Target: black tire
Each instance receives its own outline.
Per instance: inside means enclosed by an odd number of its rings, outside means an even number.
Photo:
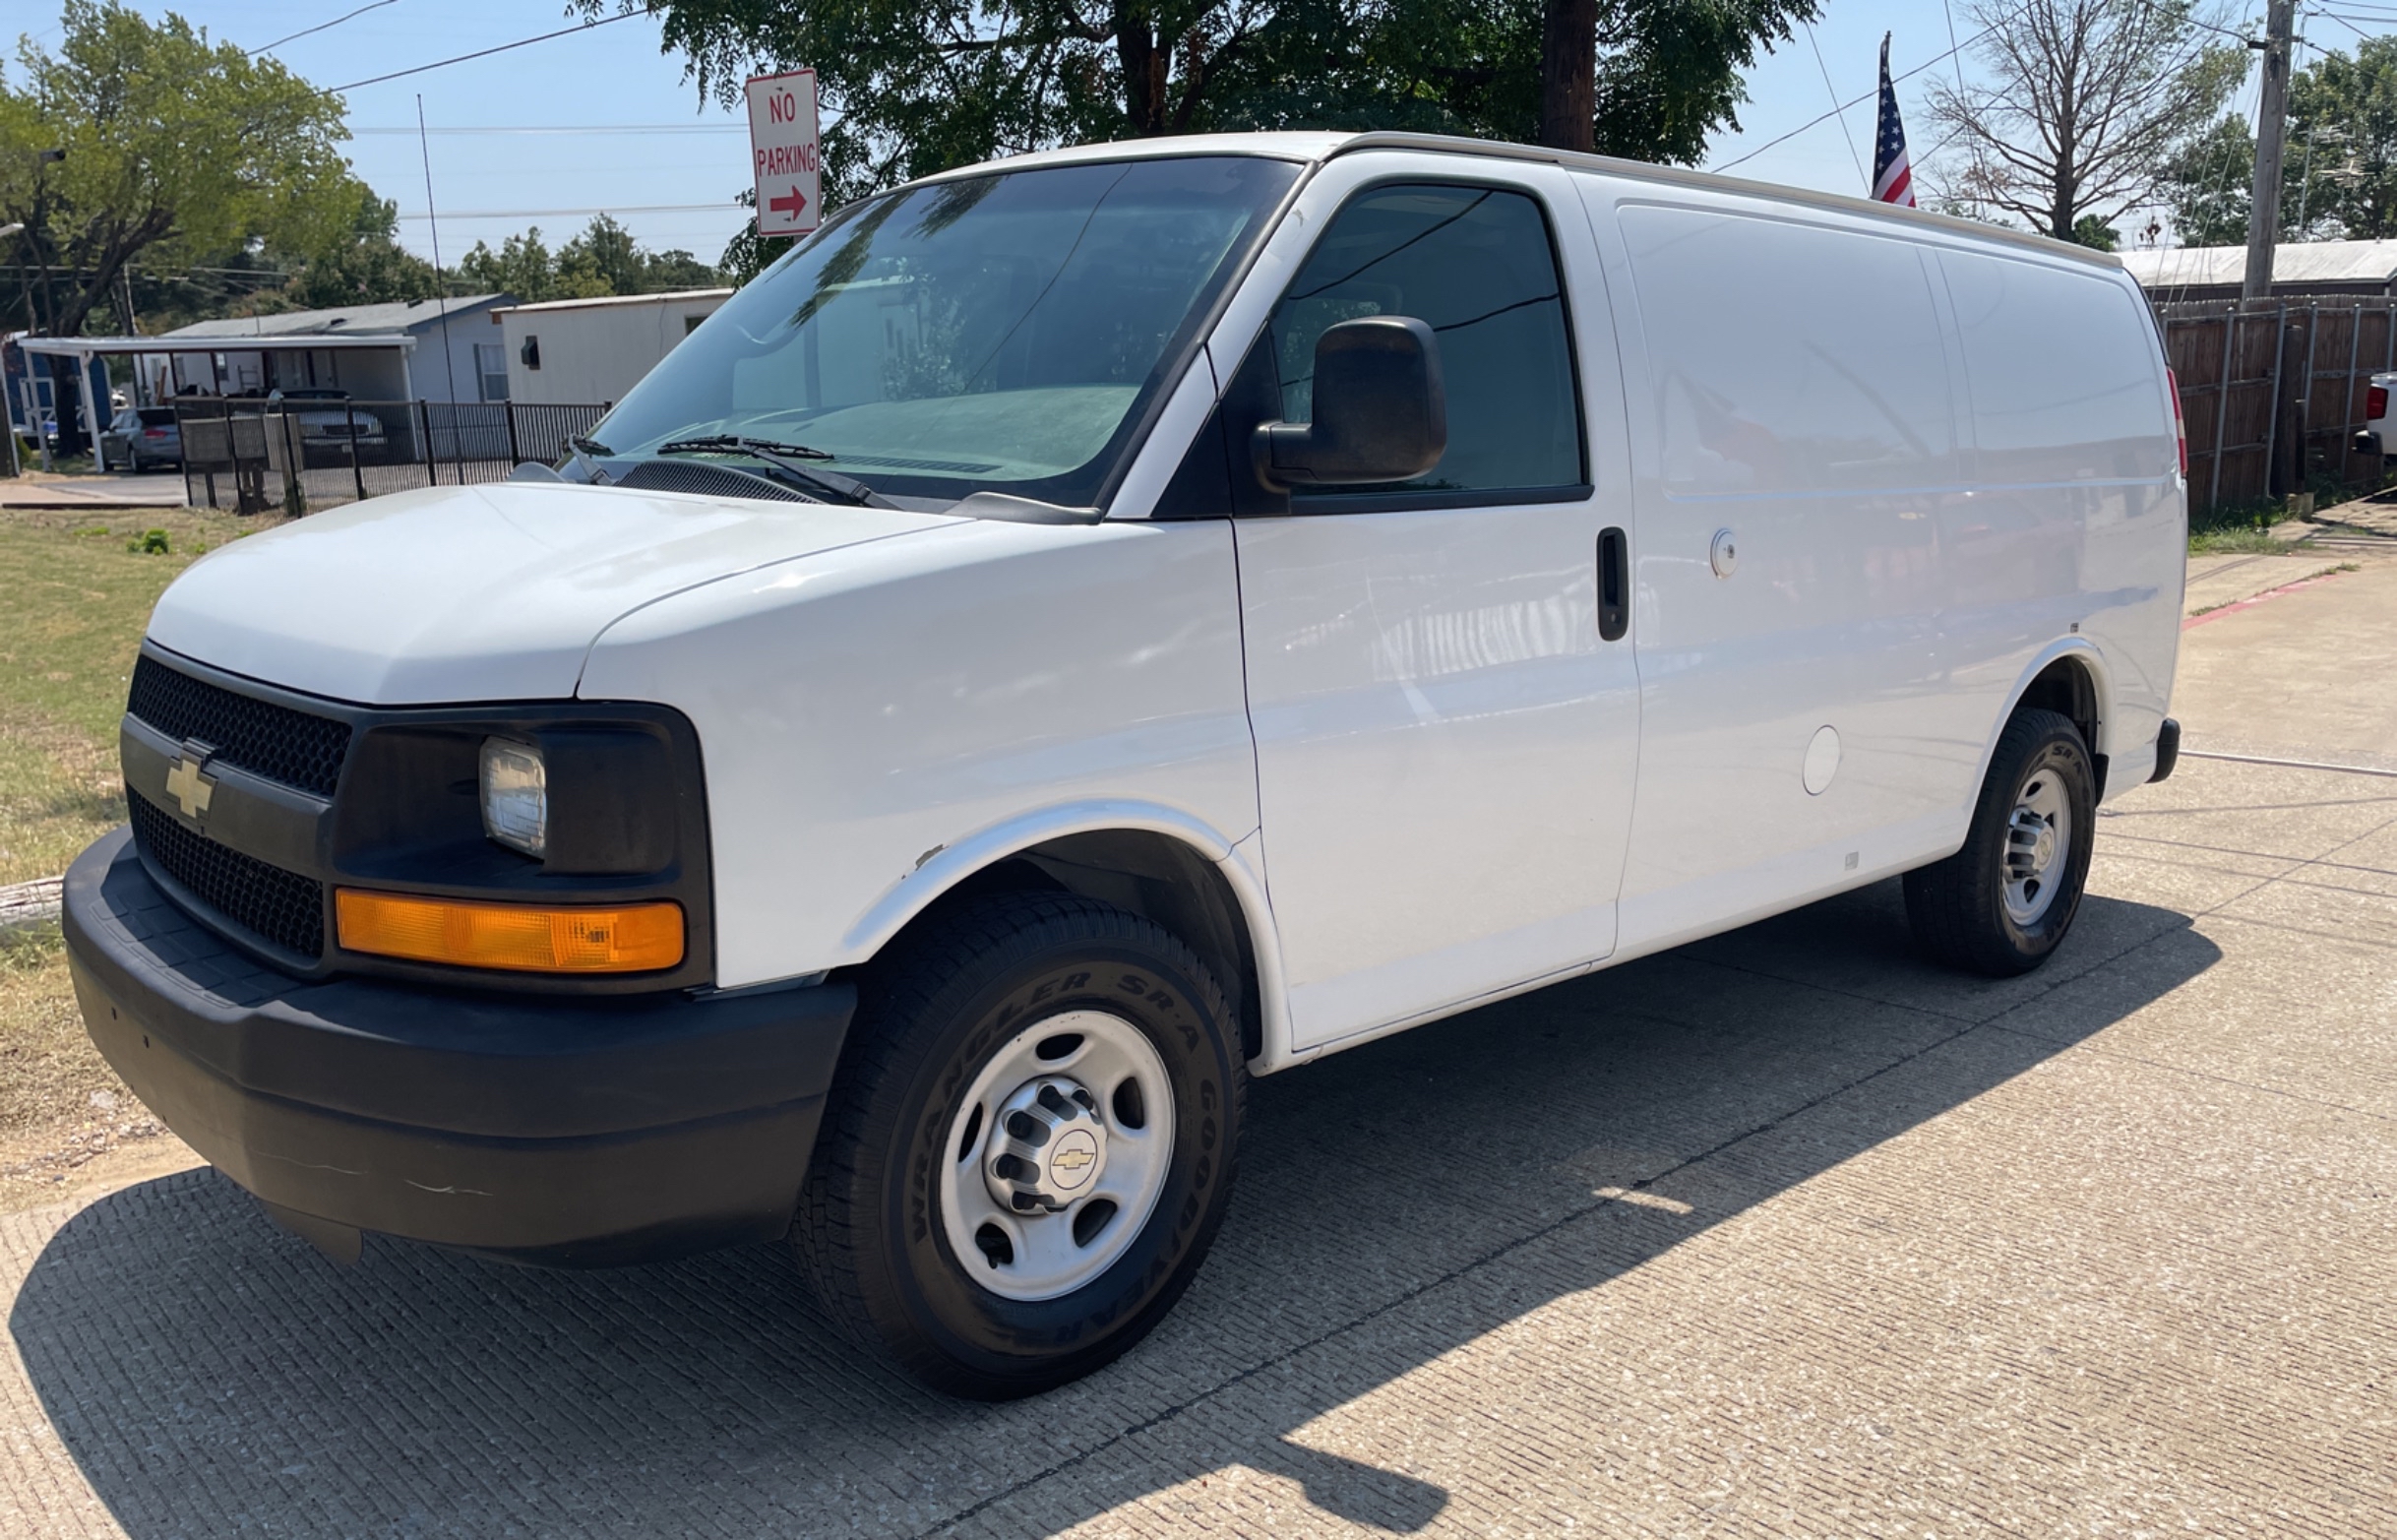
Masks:
[[[1963,847],[1954,856],[1905,875],[1904,890],[1911,929],[1919,949],[1949,966],[1994,977],[2015,976],[2039,966],[2066,935],[2081,901],[2094,832],[2097,789],[2090,753],[2073,722],[2052,710],[2028,708],[2017,711],[2000,734]],[[2056,862],[2044,909],[2028,923],[2019,922],[2006,903],[2010,827],[2016,808],[2040,777],[2053,777],[2070,814],[2065,847]]]
[[[1225,1211],[1233,1180],[1245,1079],[1238,1025],[1217,983],[1190,951],[1152,922],[1101,902],[1062,893],[1001,893],[973,897],[933,921],[873,968],[835,1083],[801,1201],[793,1237],[803,1271],[849,1333],[938,1390],[980,1399],[1006,1399],[1045,1390],[1096,1370],[1133,1346],[1169,1311],[1196,1273]],[[986,1290],[954,1253],[939,1213],[939,1165],[959,1101],[982,1067],[1029,1025],[1064,1011],[1098,1007],[1133,1023],[1162,1058],[1175,1102],[1173,1147],[1162,1189],[1145,1223],[1107,1270],[1067,1295],[1034,1302]]]

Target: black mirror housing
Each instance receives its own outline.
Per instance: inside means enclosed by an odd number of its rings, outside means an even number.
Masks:
[[[1429,472],[1444,454],[1447,434],[1444,384],[1437,338],[1427,323],[1410,317],[1377,316],[1339,323],[1323,331],[1316,344],[1312,423],[1266,422],[1255,429],[1251,450],[1259,476],[1268,485],[1355,485],[1406,481]]]

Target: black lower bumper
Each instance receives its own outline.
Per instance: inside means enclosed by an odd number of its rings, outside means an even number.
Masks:
[[[122,830],[86,851],[66,878],[62,918],[79,1001],[93,1043],[146,1104],[200,1154],[271,1205],[334,1224],[556,1264],[590,1265],[650,1259],[786,1230],[856,998],[848,985],[709,997],[534,999],[349,980],[304,983],[253,961],[194,922],[158,892]]]
[[[2168,717],[2161,722],[2156,748],[2156,762],[2149,783],[2160,782],[2169,778],[2175,770],[2180,753],[2181,726],[2176,719]]]

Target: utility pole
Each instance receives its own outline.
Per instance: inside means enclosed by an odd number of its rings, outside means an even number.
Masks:
[[[2270,0],[2265,39],[2248,45],[2262,51],[2262,82],[2246,261],[2242,294],[2243,299],[2262,298],[2270,293],[2281,193],[2286,125],[2286,96],[2292,54],[2295,0]]]

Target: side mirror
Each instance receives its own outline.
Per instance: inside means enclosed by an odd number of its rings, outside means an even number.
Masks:
[[[1256,428],[1251,449],[1260,477],[1272,487],[1294,484],[1347,485],[1397,482],[1423,475],[1439,462],[1447,446],[1444,393],[1437,339],[1427,323],[1408,317],[1383,316],[1340,322],[1321,333],[1315,351],[1312,423],[1267,422]]]

